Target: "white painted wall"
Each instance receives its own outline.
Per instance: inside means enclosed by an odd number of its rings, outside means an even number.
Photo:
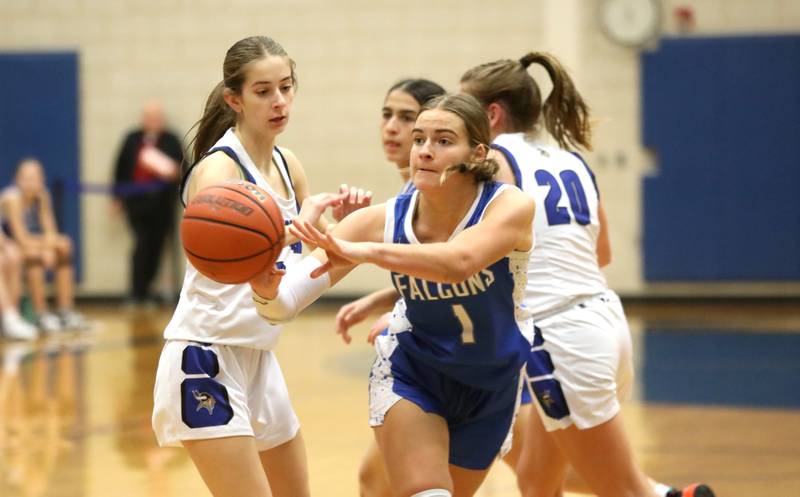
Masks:
[[[267,34],[279,40],[298,64],[300,86],[290,126],[280,142],[293,149],[303,162],[315,191],[335,189],[341,181],[355,182],[375,190],[378,200],[394,194],[400,182],[382,158],[377,128],[380,105],[387,87],[399,77],[424,76],[455,90],[460,74],[470,66],[498,58],[516,58],[533,49],[554,52],[568,66],[595,114],[595,151],[585,156],[597,174],[611,223],[614,262],[607,272],[611,285],[626,295],[650,291],[642,280],[640,245],[641,231],[640,178],[653,168],[649,156],[640,146],[638,52],[611,44],[601,33],[597,22],[598,0],[457,0],[423,1],[231,0],[224,2],[205,0],[5,0],[0,3],[0,50],[77,50],[81,58],[81,133],[82,181],[108,182],[119,141],[138,118],[141,104],[151,95],[163,99],[174,128],[184,133],[199,116],[207,94],[220,77],[225,50],[238,39],[253,34]],[[82,201],[85,279],[80,290],[85,294],[120,294],[125,291],[130,238],[122,219],[109,217],[107,198],[86,195]],[[695,9],[697,34],[800,31],[800,2],[789,0],[666,0],[664,6],[667,32],[675,32],[670,13],[679,4]],[[361,270],[341,285],[338,292],[353,293],[384,286],[389,280],[380,270]]]

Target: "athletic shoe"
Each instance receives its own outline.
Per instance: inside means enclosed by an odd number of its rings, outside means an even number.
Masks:
[[[79,331],[88,329],[88,323],[83,315],[74,310],[70,309],[70,310],[59,311],[61,325],[63,329],[74,330]]]
[[[682,489],[672,489],[667,495],[667,497],[715,497],[714,493],[708,485],[701,483],[693,483]]]
[[[56,333],[62,330],[61,321],[58,316],[52,313],[48,312],[44,312],[38,316],[37,323],[38,328],[48,334]]]
[[[11,339],[28,341],[36,339],[38,334],[36,327],[35,327],[23,319],[18,313],[11,311],[4,311],[2,317],[2,327],[4,336]]]

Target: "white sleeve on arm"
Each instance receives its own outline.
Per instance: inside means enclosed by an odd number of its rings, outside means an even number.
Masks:
[[[277,296],[271,300],[264,299],[253,291],[253,299],[258,313],[272,324],[278,324],[290,321],[301,311],[320,297],[330,286],[330,277],[327,272],[318,278],[311,278],[310,274],[313,270],[322,265],[320,261],[312,256],[307,256],[289,268],[281,281]]]

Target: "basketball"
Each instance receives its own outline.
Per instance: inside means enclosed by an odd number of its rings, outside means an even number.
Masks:
[[[242,181],[220,184],[206,188],[197,193],[185,210],[180,230],[183,247],[189,262],[203,275],[219,283],[238,284],[246,282],[273,265],[281,252],[284,238],[284,221],[280,209],[268,193],[252,183]]]

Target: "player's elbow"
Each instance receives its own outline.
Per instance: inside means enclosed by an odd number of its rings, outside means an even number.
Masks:
[[[456,284],[466,280],[482,268],[476,266],[475,256],[471,253],[462,251],[457,251],[447,257],[443,266],[443,283]]]

